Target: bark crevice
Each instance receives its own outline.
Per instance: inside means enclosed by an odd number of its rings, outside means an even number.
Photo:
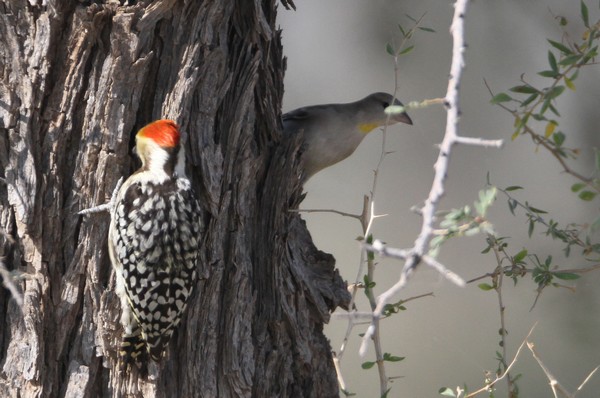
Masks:
[[[25,304],[20,310],[6,289],[0,289],[0,317],[7,327],[0,329],[0,395],[30,397],[162,397],[185,396],[223,397],[254,396],[326,397],[338,394],[328,341],[321,331],[335,307],[347,305],[348,294],[330,255],[317,251],[296,209],[302,197],[299,176],[299,141],[281,142],[280,110],[285,66],[279,32],[275,27],[276,1],[206,1],[162,0],[125,5],[55,0],[48,6],[0,0],[0,178],[0,256],[24,295]],[[119,322],[120,309],[106,246],[109,214],[77,215],[78,210],[107,202],[119,178],[130,174],[137,163],[130,151],[137,128],[157,118],[173,118],[183,127],[189,171],[204,212],[201,281],[163,362],[149,369],[153,378],[142,380],[117,373],[115,364],[122,331]]]

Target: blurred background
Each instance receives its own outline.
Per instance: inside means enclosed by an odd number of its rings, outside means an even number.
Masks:
[[[589,223],[598,218],[598,199],[588,204],[569,191],[576,179],[563,173],[559,163],[544,149],[537,150],[527,136],[510,141],[514,121],[509,113],[490,104],[484,78],[496,93],[517,85],[521,74],[535,84],[543,80],[535,73],[547,68],[548,38],[561,42],[562,31],[554,16],[561,15],[569,20],[566,29],[574,40],[579,40],[582,32],[578,1],[550,0],[472,1],[466,17],[466,66],[461,89],[462,135],[506,140],[503,150],[459,146],[453,149],[447,186],[440,210],[471,205],[485,185],[488,171],[492,183],[500,187],[519,185],[526,189],[514,192],[516,198],[549,212],[563,227],[568,222]],[[417,18],[426,13],[422,26],[435,29],[436,33],[417,32],[414,51],[400,58],[398,98],[405,102],[445,96],[452,46],[449,30],[453,11],[452,2],[439,0],[386,1],[382,0],[296,0],[297,12],[280,8],[279,21],[283,34],[284,53],[288,58],[283,112],[311,104],[355,101],[375,91],[394,92],[394,59],[385,52],[386,44],[400,39],[399,23],[407,29],[413,24],[405,15]],[[420,267],[398,300],[430,292],[435,295],[407,303],[407,310],[383,322],[382,338],[384,351],[407,359],[386,365],[388,376],[395,377],[389,397],[437,397],[439,388],[467,385],[472,392],[484,385],[484,370],[495,372],[500,328],[497,296],[493,291],[483,292],[475,283],[460,289],[425,267]],[[515,286],[506,278],[504,291],[508,356],[510,360],[534,324],[538,323],[531,338],[546,365],[566,388],[573,392],[600,361],[600,274],[599,270],[564,284],[576,287],[576,291],[547,287],[532,310],[537,288],[529,275]],[[421,205],[430,190],[437,150],[445,128],[446,113],[439,105],[409,112],[415,125],[395,125],[388,129],[386,150],[395,152],[386,158],[381,168],[376,199],[376,213],[389,215],[375,221],[374,236],[393,247],[410,248],[419,232],[422,219],[409,209]],[[369,193],[381,149],[382,133],[374,129],[352,157],[314,176],[304,187],[308,194],[301,207],[305,209],[333,209],[360,214],[364,195]],[[566,134],[566,146],[582,150],[579,160],[569,162],[573,169],[587,176],[594,170],[593,147],[600,147],[600,66],[581,69],[574,93],[568,90],[558,100],[560,129]],[[303,214],[317,247],[334,255],[343,278],[354,282],[360,261],[360,249],[356,239],[362,232],[357,220],[326,213]],[[568,259],[561,255],[562,244],[543,235],[539,227],[529,239],[524,212],[511,216],[505,198],[500,194],[488,215],[500,236],[510,236],[508,249],[513,255],[525,247],[544,258],[550,253],[563,268],[589,267],[576,248]],[[486,246],[483,235],[452,240],[442,247],[439,260],[467,280],[493,271],[496,265],[493,254],[480,254]],[[361,397],[376,397],[379,393],[377,369],[363,370],[360,363],[375,360],[372,345],[365,358],[358,357],[359,333],[364,333],[366,325],[354,328],[341,365],[348,389]],[[518,383],[522,397],[552,397],[546,377],[527,349],[523,350],[512,374],[523,374]],[[379,260],[375,281],[377,295],[392,285],[398,278],[403,263],[392,260]],[[325,330],[335,351],[339,351],[347,322],[333,319]],[[578,397],[600,397],[600,372],[593,377]],[[588,1],[592,24],[600,18],[597,1]],[[357,305],[360,311],[369,309],[361,291]],[[501,381],[496,396],[506,396],[506,382]]]

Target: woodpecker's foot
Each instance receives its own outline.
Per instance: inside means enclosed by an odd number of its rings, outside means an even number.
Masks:
[[[81,210],[76,214],[80,215],[84,215],[103,212],[105,211],[109,212],[113,209],[119,189],[123,183],[123,176],[118,181],[115,188],[112,193],[111,198],[109,202],[101,205]]]

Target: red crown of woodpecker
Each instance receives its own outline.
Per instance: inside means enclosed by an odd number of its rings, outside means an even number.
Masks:
[[[153,122],[143,127],[137,134],[137,136],[151,139],[163,148],[173,148],[178,146],[180,139],[179,126],[174,121],[166,119],[162,119]]]

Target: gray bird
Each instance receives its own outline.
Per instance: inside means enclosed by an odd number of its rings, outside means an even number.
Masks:
[[[320,171],[343,160],[351,155],[370,131],[385,124],[389,117],[389,125],[400,122],[411,125],[413,120],[405,113],[392,114],[388,116],[384,111],[390,105],[402,106],[401,102],[393,99],[392,95],[378,91],[358,101],[344,104],[329,104],[309,106],[294,110],[283,115],[284,135],[303,134],[304,138],[304,151],[302,155],[304,163],[304,182]]]

